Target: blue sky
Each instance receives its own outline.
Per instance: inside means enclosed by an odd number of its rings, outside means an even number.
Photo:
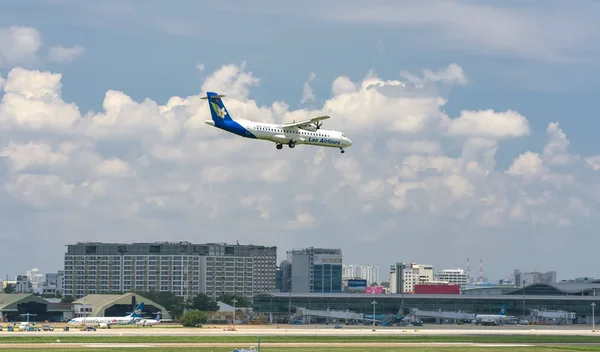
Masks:
[[[0,50],[0,77],[6,79],[9,71],[16,66],[62,74],[62,100],[75,103],[81,112],[104,113],[103,102],[107,90],[121,91],[139,103],[147,98],[163,106],[173,96],[185,97],[202,94],[205,81],[222,79],[214,74],[225,65],[234,64],[261,80],[250,87],[247,96],[235,97],[234,107],[252,104],[269,107],[275,101],[285,101],[289,110],[319,111],[332,98],[332,81],[343,75],[358,83],[372,70],[382,81],[405,80],[407,72],[421,77],[425,69],[438,72],[453,63],[461,67],[469,82],[463,86],[452,80],[427,83],[420,94],[442,97],[448,101],[440,110],[455,119],[464,110],[516,111],[527,119],[530,132],[516,138],[498,138],[494,170],[501,178],[519,155],[527,151],[541,154],[548,140],[547,126],[556,121],[568,139],[568,153],[585,158],[600,154],[596,139],[598,127],[596,103],[600,82],[598,33],[600,5],[592,1],[565,2],[557,1],[433,1],[429,2],[389,1],[360,2],[356,1],[313,1],[291,4],[268,0],[243,4],[232,1],[207,2],[187,1],[106,1],[100,2],[59,0],[4,2],[0,16],[0,27],[23,26],[37,29],[41,37],[40,48],[29,56],[6,63]],[[443,216],[431,225],[423,207],[438,197],[430,187],[414,199],[421,217],[414,219],[402,211],[386,209],[363,219],[367,223],[353,226],[378,233],[364,255],[352,249],[355,239],[371,236],[364,233],[341,237],[349,263],[376,262],[384,273],[395,260],[433,262],[440,267],[461,266],[469,255],[473,264],[481,256],[489,265],[489,277],[500,278],[518,267],[524,270],[564,269],[566,277],[576,275],[577,264],[566,268],[564,262],[554,264],[550,255],[542,254],[536,259],[523,257],[509,265],[481,238],[510,231],[531,245],[573,231],[583,236],[593,229],[597,201],[580,200],[591,212],[586,219],[572,218],[569,230],[558,230],[548,222],[540,225],[533,215],[515,225],[507,220],[492,229],[478,227],[479,220]],[[15,169],[14,153],[2,174],[8,194],[3,206],[23,215],[35,210],[37,220],[29,222],[12,216],[8,229],[32,233],[56,221],[57,232],[73,234],[59,238],[53,248],[58,251],[33,266],[57,270],[61,265],[63,245],[79,237],[72,231],[85,231],[90,224],[71,217],[97,216],[104,205],[122,206],[142,202],[149,194],[133,194],[127,199],[114,195],[81,208],[81,204],[31,206],[22,188],[10,186],[21,173],[57,176],[62,182],[98,179],[98,175],[73,176],[81,162],[69,159],[67,168],[38,170]],[[390,131],[390,123],[404,115],[400,109],[397,116],[385,116],[353,128],[353,112],[343,111],[328,124],[330,128],[348,128],[354,142],[375,143],[374,156],[390,158],[368,166],[360,144],[353,146],[355,167],[363,174],[386,179],[382,170],[408,156],[379,147],[386,141],[405,138]],[[327,199],[320,200],[323,208],[311,207],[312,219],[323,218],[310,227],[287,230],[275,221],[248,224],[257,233],[247,240],[274,242],[283,249],[311,244],[296,239],[301,233],[327,231],[346,226],[345,216],[361,213],[357,192],[340,189],[335,199],[354,204],[347,213],[328,214]],[[576,184],[535,186],[527,182],[514,185],[514,180],[488,181],[477,187],[475,198],[500,184],[516,191],[515,196],[495,192],[495,201],[504,194],[507,204],[517,204],[518,193],[549,194],[556,207],[535,213],[562,217],[560,206],[588,188],[596,190],[598,173],[582,166],[582,175],[575,176]],[[407,258],[408,253],[388,253],[384,261],[377,251],[391,241],[401,243],[393,229],[411,228],[412,235],[437,241],[445,236],[461,236],[462,230],[471,233],[451,255],[438,249]],[[238,179],[211,195],[210,203],[252,186],[271,199],[271,209],[283,204],[311,188],[303,167],[277,185],[241,185]],[[165,218],[162,226],[169,229],[180,216],[187,220],[177,222],[186,240],[199,227],[222,233],[224,238],[245,240],[232,225],[221,225],[225,218],[189,220],[195,209],[164,207],[152,213],[155,218]],[[145,169],[137,169],[135,182],[159,182],[166,172],[179,173],[182,179],[194,179],[191,167],[156,162]],[[35,141],[56,147],[66,139],[13,126],[5,128],[3,144],[10,140],[19,145]],[[117,221],[109,231],[126,234],[120,240],[141,241],[150,223],[137,219],[140,214]],[[283,169],[323,151],[307,148],[293,156],[287,151],[255,163],[280,162]],[[95,152],[102,156],[113,137],[102,135],[103,140],[92,133],[73,129],[67,135],[78,143],[95,141]],[[119,152],[131,166],[134,162],[125,158],[152,152],[152,141],[130,139]],[[52,46],[81,47],[85,50],[70,61],[57,62],[47,55]],[[191,161],[200,173],[214,163],[236,170],[234,158],[213,160],[198,156]],[[441,136],[443,155],[459,157],[464,141]],[[311,196],[317,197],[345,179],[341,176],[313,182],[319,185]],[[202,132],[222,143],[233,143],[243,154],[248,141],[234,141],[213,131]],[[330,163],[317,167],[352,167],[330,151],[324,151]],[[302,103],[303,86],[313,72],[316,78],[309,82],[316,100]],[[11,276],[26,269],[18,264],[6,268]],[[560,172],[574,175],[578,167],[568,164]],[[270,150],[271,146],[257,142],[252,151]],[[285,231],[286,235],[259,237],[260,233]],[[352,187],[371,184],[367,175]],[[549,240],[546,245],[553,251],[559,251],[558,244]],[[332,245],[337,241],[324,241],[314,246]],[[190,184],[191,190],[202,190],[204,186]],[[242,214],[240,209],[231,209],[226,214]],[[4,251],[0,254],[9,257],[17,251]],[[261,163],[255,173],[270,167]],[[285,219],[288,215],[281,209],[276,212]],[[243,85],[229,81],[224,86]],[[109,191],[114,182],[106,179]],[[169,190],[160,194],[168,198]]]

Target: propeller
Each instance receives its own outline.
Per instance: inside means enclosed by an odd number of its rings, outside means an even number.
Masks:
[[[317,121],[315,124],[317,130],[320,129],[321,125],[322,127],[322,123],[321,121]]]

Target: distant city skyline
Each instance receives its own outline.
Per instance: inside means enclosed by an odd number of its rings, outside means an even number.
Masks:
[[[0,277],[0,281],[8,280],[9,281],[14,281],[17,275],[23,275],[28,276],[36,270],[40,273],[55,273],[60,270],[64,270],[63,266],[59,266],[59,267],[48,270],[36,268],[30,269],[24,269],[20,272],[17,272],[13,275],[9,274],[5,274]],[[560,271],[552,270],[543,270],[533,269],[531,270],[520,270],[521,272],[526,273],[538,272],[542,273],[556,271],[556,281],[567,280],[573,280],[577,278],[589,277],[590,278],[600,278],[600,276],[578,274],[571,276],[561,275]],[[388,265],[384,266],[382,271],[381,266],[372,264],[361,264],[347,263],[345,256],[344,259],[343,267],[352,265],[357,266],[367,266],[371,265],[376,268],[379,276],[379,282],[383,282],[388,281],[389,268],[395,261]],[[506,274],[493,277],[486,275],[484,266],[484,282],[496,283],[501,280],[514,280],[514,269],[506,270]],[[456,265],[443,266],[438,266],[434,265],[436,275],[440,270],[457,268],[464,270],[466,274],[466,259],[465,261],[465,266],[461,267]],[[476,272],[473,272],[473,267],[471,263],[471,272],[469,277],[476,283],[479,278],[479,262],[477,259],[477,265]],[[285,255],[283,258],[279,256],[280,248],[278,248],[278,253],[277,260],[278,264],[285,259]],[[290,249],[283,249],[284,252]]]

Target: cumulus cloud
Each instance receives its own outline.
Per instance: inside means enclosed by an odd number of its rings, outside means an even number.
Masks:
[[[36,60],[38,52],[42,44],[41,35],[37,29],[29,27],[13,26],[6,28],[0,28],[0,67],[9,67],[18,64],[29,64]]]
[[[316,77],[315,73],[311,72],[309,77],[307,81],[304,83],[303,90],[303,95],[300,103],[304,103],[310,101],[315,101],[315,97],[311,85],[310,87],[310,82],[314,80]]]
[[[36,28],[19,26],[11,26],[4,28],[0,27],[0,67],[30,66],[41,61],[40,51],[43,44],[42,35]],[[48,51],[48,55],[47,59],[53,62],[63,63],[67,63],[72,61],[83,54],[85,50],[82,46],[67,47],[58,45],[50,47]],[[0,89],[2,81],[0,76]]]
[[[354,82],[344,75],[332,81],[332,96],[317,108],[292,110],[282,101],[260,106],[248,95],[261,81],[242,65],[227,64],[207,76],[198,95],[171,98],[163,105],[149,99],[135,102],[127,93],[109,89],[103,97],[102,112],[82,112],[75,103],[63,100],[61,74],[15,67],[8,73],[0,106],[0,127],[7,140],[0,147],[0,208],[7,210],[0,215],[2,225],[27,236],[32,242],[51,231],[59,237],[53,249],[60,253],[63,243],[86,239],[109,241],[151,241],[155,240],[232,241],[275,244],[283,250],[303,246],[342,247],[349,262],[361,255],[364,261],[399,260],[398,248],[411,248],[411,258],[430,258],[435,249],[479,243],[492,248],[523,240],[533,226],[546,229],[545,238],[550,237],[566,249],[573,248],[576,232],[566,240],[553,230],[593,220],[600,188],[597,156],[575,156],[569,153],[567,136],[556,123],[549,124],[543,152],[522,151],[509,166],[498,165],[496,155],[504,140],[526,137],[530,130],[527,118],[516,111],[464,110],[457,116],[447,116],[443,111],[447,98],[398,80],[386,80],[369,71],[361,81]],[[262,121],[280,122],[326,114],[333,116],[322,128],[346,131],[354,144],[344,155],[335,149],[302,146],[277,150],[272,143],[241,138],[203,124],[211,116],[206,102],[198,98],[208,89],[227,95],[225,103],[232,116]],[[428,74],[432,82],[462,75]],[[444,143],[449,140],[461,147],[459,152],[446,150]],[[0,249],[2,258],[15,259],[15,253]],[[29,215],[26,222],[14,213],[13,208]],[[451,66],[438,72],[463,72]],[[438,254],[450,260],[448,252],[439,249]],[[504,236],[490,236],[491,231],[500,231]],[[556,169],[568,161],[569,168]]]
[[[84,48],[80,46],[69,47],[59,46],[54,46],[49,49],[49,60],[59,63],[66,63],[71,62],[84,53]]]

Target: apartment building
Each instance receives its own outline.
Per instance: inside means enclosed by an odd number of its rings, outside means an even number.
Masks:
[[[161,291],[172,292],[177,296],[192,297],[201,292],[215,299],[223,293],[239,294],[249,297],[259,293],[275,291],[276,247],[270,247],[250,245],[232,245],[220,243],[194,244],[187,242],[167,242],[123,244],[119,243],[86,242],[68,245],[64,263],[64,295],[69,295],[79,298],[88,294],[117,293],[133,291]]]

